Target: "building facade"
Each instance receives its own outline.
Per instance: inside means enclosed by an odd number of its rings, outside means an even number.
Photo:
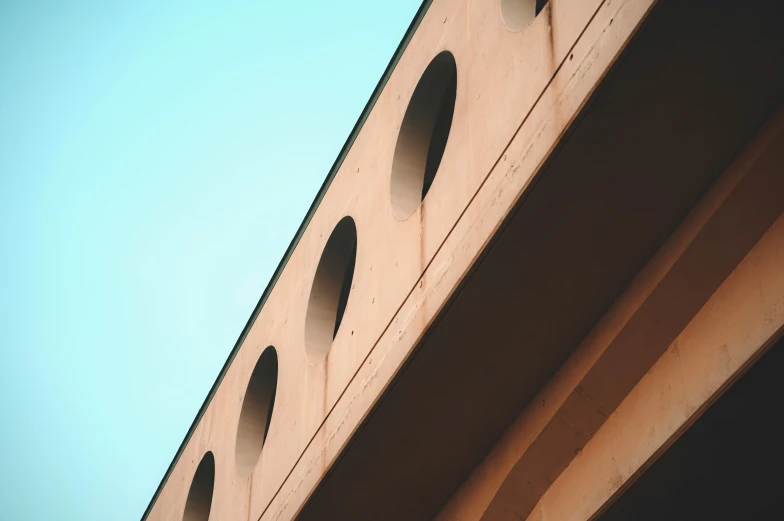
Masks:
[[[777,0],[425,0],[143,516],[148,521],[438,520],[457,521],[676,519],[784,519],[784,449],[780,448],[784,360],[784,3]]]

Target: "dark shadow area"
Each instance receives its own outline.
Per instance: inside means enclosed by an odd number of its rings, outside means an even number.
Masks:
[[[356,241],[352,251],[349,255],[350,260],[343,277],[338,301],[338,305],[333,336],[333,340],[339,330],[346,307],[350,291],[352,287],[354,271],[356,262]]]
[[[451,128],[456,99],[457,77],[455,73],[447,84],[438,114],[428,150],[421,197],[423,201],[428,192],[437,172],[445,150]]]
[[[356,226],[352,217],[346,216],[336,225],[325,246],[315,273],[308,303],[305,326],[305,350],[307,359],[313,364],[321,363],[326,357],[339,330],[346,308],[352,285],[357,249],[357,235]]]
[[[276,351],[273,346],[268,346],[261,354],[251,375],[244,397],[238,425],[235,447],[235,463],[240,474],[244,478],[251,474],[259,459],[269,428],[273,412],[276,393],[278,376],[278,360]]]
[[[401,124],[393,158],[390,193],[393,211],[398,219],[406,219],[416,211],[426,195],[438,171],[446,146],[452,123],[456,99],[457,77],[457,65],[450,51],[441,51],[430,63],[423,73],[412,95]]]
[[[600,517],[599,521],[685,521],[690,520],[735,521],[772,521],[784,519],[784,424],[782,420],[782,406],[784,399],[784,340],[780,340],[687,431]]]
[[[194,475],[186,501],[183,517],[183,521],[208,521],[211,508],[213,493],[215,473],[215,461],[212,452],[207,452],[203,457]]]

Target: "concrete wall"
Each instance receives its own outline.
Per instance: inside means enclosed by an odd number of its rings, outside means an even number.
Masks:
[[[296,518],[432,323],[519,200],[655,4],[655,0],[550,0],[537,16],[535,2],[504,0],[435,0],[428,9],[216,393],[149,514],[151,521],[239,520],[288,520]],[[498,494],[510,470],[481,471],[460,489],[439,516],[443,519],[503,519],[508,506]],[[434,170],[427,158],[431,132],[443,132],[443,99],[450,92],[451,59],[456,71],[453,112],[443,156],[422,202],[417,201]],[[569,480],[569,487],[586,484],[578,478],[550,478],[545,487],[530,496],[525,512],[562,496],[545,491]],[[781,226],[779,222],[755,250],[777,255]],[[526,449],[518,446],[504,460],[513,467]],[[571,476],[581,460],[557,462]],[[619,395],[619,402],[632,391],[633,384]],[[610,421],[593,430],[612,429]],[[729,368],[722,377],[728,379],[735,369]],[[773,294],[771,305],[781,305]]]

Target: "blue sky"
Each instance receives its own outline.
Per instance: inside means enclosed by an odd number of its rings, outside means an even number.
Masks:
[[[280,2],[126,2],[53,2],[0,0],[0,459],[0,498],[3,520],[113,521],[139,519],[203,400],[421,1],[375,2],[355,0]]]

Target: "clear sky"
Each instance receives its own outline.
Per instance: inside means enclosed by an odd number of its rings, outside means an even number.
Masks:
[[[2,521],[106,521],[139,519],[306,211],[418,7],[421,0],[333,0],[221,2],[71,1],[0,0],[0,500]]]

